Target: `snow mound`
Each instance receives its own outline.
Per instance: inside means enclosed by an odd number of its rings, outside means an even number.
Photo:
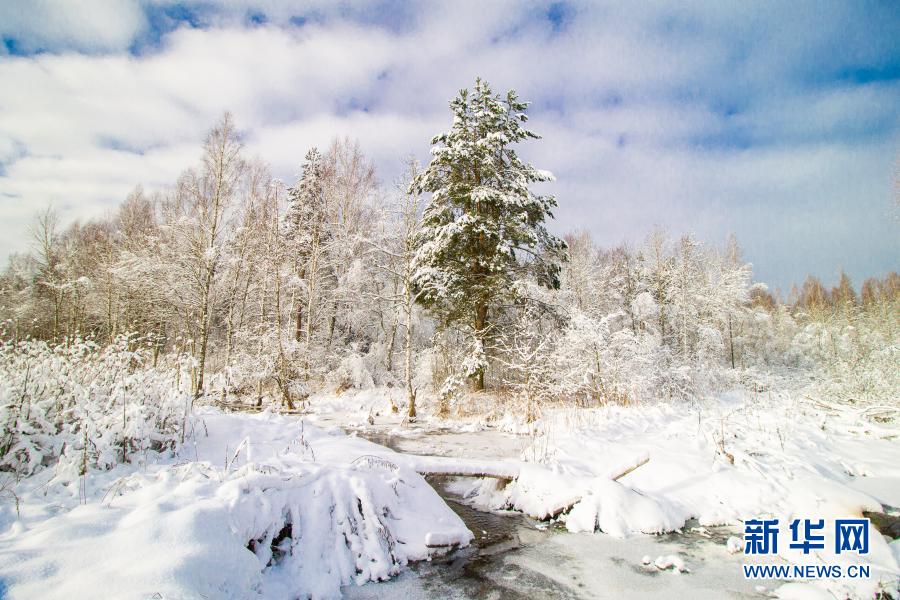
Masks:
[[[622,538],[641,533],[656,534],[675,530],[682,527],[691,514],[677,504],[636,489],[632,489],[605,477],[582,477],[563,474],[539,465],[522,463],[518,478],[510,483],[502,492],[486,489],[484,485],[470,484],[463,495],[481,507],[494,509],[509,508],[520,511],[535,519],[544,520],[558,518],[563,521],[570,532],[593,532],[599,530],[612,536]]]
[[[363,467],[319,467],[298,478],[295,474],[253,472],[242,475],[237,485],[226,491],[233,530],[239,540],[245,540],[267,575],[265,587],[280,590],[274,596],[307,596],[322,598],[338,596],[339,586],[385,580],[395,575],[410,561],[427,559],[439,547],[468,545],[473,536],[461,521],[418,474],[402,468],[386,470],[367,464]]]
[[[584,482],[552,471],[538,465],[522,464],[518,478],[506,487],[506,507],[520,511],[536,519],[543,520],[556,517],[569,508],[586,493]]]
[[[633,533],[657,534],[681,528],[690,515],[673,504],[662,501],[607,479],[598,478],[592,481],[587,492],[566,517],[566,527],[571,532],[593,532],[597,529],[611,536],[623,538]]]

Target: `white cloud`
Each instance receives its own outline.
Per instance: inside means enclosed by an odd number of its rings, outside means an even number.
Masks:
[[[247,136],[247,150],[270,163],[276,175],[291,180],[309,145],[326,146],[334,135],[356,136],[379,167],[382,179],[389,183],[399,169],[399,159],[411,152],[426,160],[429,138],[449,124],[447,100],[480,74],[501,91],[513,86],[534,103],[531,124],[545,139],[522,147],[522,154],[556,173],[559,181],[546,189],[559,197],[557,230],[588,226],[605,243],[639,239],[657,223],[718,242],[734,229],[760,273],[780,284],[847,259],[860,275],[896,266],[897,242],[892,241],[878,206],[890,204],[889,170],[900,122],[896,82],[804,84],[804,65],[816,64],[838,30],[843,9],[818,18],[819,28],[794,27],[778,6],[686,4],[678,13],[666,5],[575,4],[557,30],[542,16],[547,8],[534,3],[507,2],[430,4],[427,9],[402,8],[403,17],[371,14],[361,4],[342,9],[329,2],[286,8],[283,3],[243,2],[204,12],[204,19],[219,25],[209,29],[182,28],[165,35],[158,48],[96,55],[67,52],[0,59],[0,105],[0,255],[27,247],[22,232],[34,211],[52,201],[69,219],[99,216],[123,199],[133,185],[163,186],[197,159],[204,134],[223,110],[231,110]],[[85,10],[67,29],[61,12],[45,24],[30,14],[4,26],[35,46],[54,44],[90,52],[125,48],[146,33],[146,22],[130,3],[113,3],[106,12]],[[881,65],[886,51],[883,36],[831,57],[836,68],[857,63]],[[248,10],[265,10],[268,26],[242,27]],[[295,14],[319,14],[300,29],[277,26]],[[818,11],[802,6],[787,17],[801,20]],[[103,29],[90,46],[90,27]],[[847,244],[864,237],[866,241],[847,252]],[[343,20],[331,15],[346,9]]]

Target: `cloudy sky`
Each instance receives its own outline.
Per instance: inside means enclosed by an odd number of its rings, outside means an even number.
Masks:
[[[564,2],[330,2],[111,0],[7,0],[0,5],[0,257],[29,248],[27,226],[38,209],[52,203],[67,222],[108,214],[138,182],[148,189],[162,189],[197,160],[203,135],[224,110],[233,111],[249,152],[269,162],[278,177],[291,181],[307,148],[344,134],[358,138],[388,184],[400,170],[400,159],[412,152],[425,161],[430,137],[449,125],[448,99],[480,75],[500,91],[514,87],[531,105],[531,127],[545,138],[521,149],[522,154],[558,177],[546,190],[558,196],[557,233],[586,227],[602,245],[639,241],[656,225],[718,245],[734,231],[759,279],[785,289],[811,272],[832,283],[843,267],[858,285],[864,277],[900,268],[900,217],[897,203],[900,151],[900,6],[897,2]]]

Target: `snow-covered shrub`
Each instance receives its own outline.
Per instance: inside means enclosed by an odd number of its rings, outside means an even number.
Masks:
[[[338,367],[332,374],[333,383],[337,385],[341,388],[352,388],[361,389],[373,387],[375,385],[371,367],[363,354],[351,351],[346,354],[339,363]]]
[[[577,314],[571,319],[555,352],[557,363],[557,392],[562,398],[574,399],[578,404],[589,406],[611,403],[626,404],[669,396],[666,386],[669,382],[665,365],[668,355],[658,335],[651,331],[640,331],[636,333],[624,323],[624,313],[618,312],[597,319],[584,314]]]
[[[471,536],[421,477],[409,470],[402,471],[385,459],[363,456],[349,467],[310,465],[277,471],[266,465],[248,465],[232,474],[221,487],[220,496],[228,500],[232,530],[256,556],[270,586],[285,587],[285,597],[336,598],[342,585],[388,580],[410,561],[426,559],[442,549],[427,547],[432,538],[447,537],[455,544],[465,545]],[[424,523],[437,531],[430,534],[422,530]]]
[[[855,404],[885,403],[896,407],[900,398],[897,393],[900,388],[900,346],[896,335],[889,339],[877,329],[863,322],[856,325],[845,324],[819,324],[820,353],[816,364],[812,366],[812,383],[809,390],[810,395]]]
[[[183,391],[179,391],[179,370],[168,367],[152,368],[152,349],[139,341],[122,336],[104,348],[89,340],[76,340],[70,344],[53,346],[34,340],[0,344],[0,421],[3,427],[0,437],[0,469],[28,475],[60,457],[72,471],[82,474],[90,467],[107,468],[145,454],[172,448],[180,438],[191,403],[187,381]]]

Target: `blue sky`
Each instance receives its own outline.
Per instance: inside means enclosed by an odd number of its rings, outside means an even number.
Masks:
[[[16,1],[0,3],[0,254],[28,249],[27,226],[36,211],[52,203],[68,221],[108,214],[138,182],[150,190],[163,189],[198,158],[202,135],[225,109],[234,112],[249,151],[271,164],[276,175],[290,182],[308,146],[324,146],[336,135],[357,137],[389,184],[410,152],[426,160],[429,138],[449,125],[448,99],[480,74],[499,91],[512,87],[532,103],[531,126],[545,138],[522,148],[522,154],[558,177],[546,190],[558,196],[557,233],[586,227],[600,244],[637,243],[658,225],[675,235],[691,232],[707,243],[720,244],[734,231],[758,279],[784,289],[810,272],[831,283],[843,267],[858,286],[865,277],[900,269],[900,210],[896,180],[900,175],[900,8],[897,2],[679,2],[675,3],[397,2],[354,3],[253,1],[176,3],[163,0]]]

